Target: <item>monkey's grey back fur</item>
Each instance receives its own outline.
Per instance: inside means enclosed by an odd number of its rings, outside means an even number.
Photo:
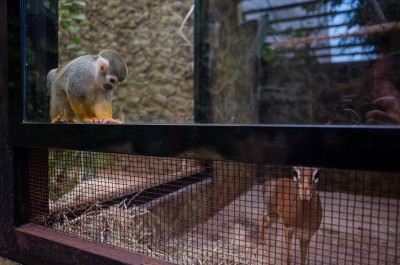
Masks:
[[[85,84],[90,84],[95,77],[94,75],[95,71],[95,62],[98,57],[97,55],[83,55],[73,60],[66,65],[50,71],[47,77],[47,84],[49,89],[54,90],[56,89],[55,85],[68,90],[68,95],[76,97],[80,97],[84,96],[85,90],[79,89],[69,89],[71,87],[78,88]],[[80,67],[68,67],[71,65],[76,65]],[[59,76],[56,81],[57,75]],[[75,77],[73,78],[67,78],[69,77]]]
[[[46,85],[48,89],[52,89],[54,82],[55,82],[57,69],[53,69],[48,73],[47,78],[47,80]]]
[[[110,50],[103,50],[97,55],[84,55],[77,58],[73,60],[66,65],[52,70],[48,73],[46,85],[48,89],[54,89],[53,86],[56,80],[57,74],[64,75],[69,75],[78,77],[82,74],[78,72],[71,73],[71,71],[75,71],[79,70],[74,68],[66,67],[72,63],[77,63],[82,66],[86,64],[87,69],[93,66],[88,63],[94,61],[100,56],[108,60],[110,64],[110,67],[114,72],[118,78],[119,82],[123,81],[127,76],[128,72],[127,66],[125,62],[122,58],[117,52]],[[87,78],[90,76],[82,76],[82,78]],[[78,78],[74,80],[81,80],[83,80]]]

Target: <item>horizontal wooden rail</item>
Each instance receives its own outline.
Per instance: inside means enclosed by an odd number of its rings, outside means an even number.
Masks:
[[[175,124],[134,124],[112,125],[66,124],[33,123],[21,125],[12,142],[13,147],[34,148],[61,148],[101,152],[122,153],[155,156],[189,158],[207,160],[228,160],[261,164],[317,166],[321,167],[389,171],[400,171],[400,164],[397,159],[400,146],[400,126],[354,126],[266,125],[253,125]]]
[[[20,255],[17,260],[22,263],[43,265],[50,264],[67,264],[65,265],[94,264],[108,265],[115,264],[126,264],[141,265],[146,264],[150,265],[173,264],[165,261],[158,260],[138,254],[133,253],[113,247],[68,235],[63,233],[48,229],[39,225],[31,224],[27,224],[16,229],[17,244]]]

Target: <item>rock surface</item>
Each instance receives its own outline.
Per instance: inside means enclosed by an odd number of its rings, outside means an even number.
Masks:
[[[116,87],[113,98],[113,117],[121,119],[126,122],[142,122],[173,123],[193,122],[193,47],[186,43],[180,35],[179,29],[193,1],[189,0],[179,1],[146,0],[142,1],[133,1],[115,0],[109,1],[102,0],[98,1],[88,1],[82,12],[86,15],[86,19],[78,23],[81,28],[78,36],[84,40],[78,47],[87,54],[96,54],[103,49],[111,49],[120,53],[126,61],[129,71],[127,79]],[[186,23],[183,30],[186,37],[193,42],[193,28],[194,14],[192,14]],[[74,58],[74,54],[67,52],[61,52],[59,57],[60,65]],[[70,42],[70,36],[59,36],[59,47],[66,47]]]

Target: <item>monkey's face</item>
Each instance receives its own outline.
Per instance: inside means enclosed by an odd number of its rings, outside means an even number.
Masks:
[[[127,67],[123,59],[115,52],[106,50],[101,52],[96,60],[97,66],[97,72],[100,77],[97,81],[97,85],[98,84],[107,91],[113,90],[115,86],[126,78],[127,72]]]
[[[105,76],[105,82],[103,84],[103,88],[107,90],[113,90],[114,87],[118,84],[118,80],[117,76],[113,75],[107,74]]]
[[[113,90],[115,86],[119,83],[118,77],[115,75],[111,73],[110,68],[100,68],[99,71],[99,75],[100,77],[98,81],[101,87],[102,86],[105,90],[109,91]]]

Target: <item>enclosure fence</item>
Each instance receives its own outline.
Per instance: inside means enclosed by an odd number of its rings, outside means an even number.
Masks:
[[[61,232],[178,264],[285,264],[290,258],[293,264],[385,264],[400,264],[400,174],[396,173],[345,170],[341,169],[296,167],[233,162],[221,159],[205,160],[104,153],[56,149],[29,149],[29,169],[30,221]]]

